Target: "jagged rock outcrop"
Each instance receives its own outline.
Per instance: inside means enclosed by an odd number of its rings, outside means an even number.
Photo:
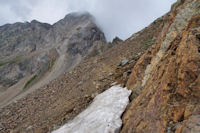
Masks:
[[[115,37],[112,42],[114,44],[118,44],[124,41],[122,40],[118,37]]]
[[[145,53],[138,61],[134,67],[131,75],[126,86],[133,91],[131,104],[123,116],[123,121],[124,125],[121,132],[124,133],[169,133],[173,132],[178,133],[195,133],[200,132],[200,128],[199,124],[200,120],[200,80],[200,54],[198,50],[200,46],[200,39],[197,37],[200,33],[200,0],[180,0],[172,6],[171,12],[164,16],[164,22],[160,36],[158,36],[156,43],[149,49]]]

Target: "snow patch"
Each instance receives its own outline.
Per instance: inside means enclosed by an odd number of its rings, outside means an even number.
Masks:
[[[96,96],[94,100],[90,106],[71,121],[66,124],[59,129],[52,132],[55,133],[117,133],[119,132],[122,125],[122,123],[121,116],[129,102],[129,96],[131,93],[131,91],[126,89],[119,86],[113,86],[104,92]]]

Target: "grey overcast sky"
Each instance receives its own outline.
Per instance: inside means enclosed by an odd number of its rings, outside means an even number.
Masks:
[[[29,21],[35,19],[41,22],[44,22],[52,24],[63,18],[67,14],[71,12],[80,11],[87,11],[91,13],[96,19],[99,26],[104,32],[108,41],[112,40],[116,36],[121,37],[119,38],[125,39],[129,37],[134,33],[138,31],[147,26],[157,18],[163,15],[169,11],[171,6],[177,0],[0,0],[0,25],[8,23],[20,22]]]

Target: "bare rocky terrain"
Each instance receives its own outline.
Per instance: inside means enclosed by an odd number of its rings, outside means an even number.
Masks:
[[[126,80],[128,77],[133,66],[137,60],[148,47],[145,43],[152,40],[155,33],[159,33],[157,27],[163,22],[159,19],[149,27],[140,32],[135,34],[124,42],[115,45],[111,48],[106,51],[100,52],[96,52],[98,48],[94,48],[90,55],[83,60],[75,68],[56,79],[51,82],[43,87],[35,91],[23,98],[1,109],[1,114],[2,127],[2,131],[9,132],[9,131],[20,132],[32,132],[30,131],[39,132],[49,132],[63,124],[74,117],[88,106],[94,97],[96,95],[109,88],[111,84],[117,81],[120,83],[125,85]],[[125,60],[129,60],[124,64],[119,64]],[[21,120],[17,121],[18,117]]]
[[[125,41],[115,38],[112,43],[106,43],[104,39],[97,39],[85,54],[78,45],[74,45],[67,48],[69,54],[73,54],[80,53],[77,55],[86,55],[71,69],[69,69],[59,76],[45,85],[13,101],[9,104],[0,109],[0,132],[4,133],[11,132],[28,132],[43,133],[50,132],[58,128],[74,118],[88,106],[96,95],[111,87],[113,83],[119,84],[133,91],[129,98],[130,102],[122,117],[123,125],[120,132],[125,133],[196,133],[200,132],[200,125],[199,127],[200,117],[200,61],[200,0],[178,0],[172,7],[170,12],[155,21],[150,25],[139,32],[134,34]],[[58,53],[58,62],[64,49],[65,45],[61,45],[61,49]],[[63,33],[62,28],[58,30],[56,37]],[[49,71],[46,76],[56,74]],[[30,88],[35,85],[41,82],[35,82]],[[79,36],[75,36],[75,40],[79,40]],[[63,24],[61,19],[59,26]]]

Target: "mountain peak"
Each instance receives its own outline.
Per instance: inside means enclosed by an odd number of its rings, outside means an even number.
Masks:
[[[89,12],[74,12],[67,14],[64,18],[54,24],[55,25],[59,24],[64,25],[75,25],[79,23],[83,24],[84,23],[88,22],[93,23],[95,23],[94,18]]]
[[[72,12],[66,15],[65,18],[72,17],[84,17],[82,16],[92,17],[92,15],[88,12],[84,11],[86,12]]]
[[[29,23],[40,23],[40,22],[34,19],[35,20],[33,20]]]

